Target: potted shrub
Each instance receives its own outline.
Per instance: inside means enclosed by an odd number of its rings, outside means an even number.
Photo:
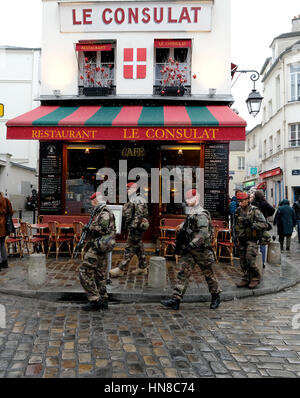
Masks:
[[[112,68],[112,65],[106,65],[94,66],[91,61],[90,63],[88,58],[85,58],[84,70],[80,78],[83,82],[83,90],[82,88],[83,95],[90,96],[107,96],[110,92],[113,81],[110,77],[110,72]]]
[[[174,60],[171,56],[168,61],[160,71],[162,78],[162,85],[160,91],[160,95],[165,96],[183,96],[186,90],[184,84],[187,83],[187,74],[189,73],[188,66],[180,67],[179,62],[174,61]],[[193,75],[193,78],[196,78],[196,75]]]

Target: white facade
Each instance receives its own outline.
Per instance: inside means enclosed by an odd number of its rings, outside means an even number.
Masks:
[[[0,167],[0,190],[6,194],[12,201],[14,208],[23,208],[25,204],[25,198],[32,191],[25,187],[37,187],[37,177],[38,143],[33,141],[25,140],[6,140],[6,122],[11,119],[38,106],[39,102],[33,100],[39,96],[40,84],[39,80],[40,76],[39,72],[40,66],[40,49],[24,48],[0,46],[0,88],[1,96],[0,101],[4,106],[4,116],[0,118],[0,154],[1,158]],[[15,166],[17,163],[23,167]]]
[[[300,129],[300,93],[300,17],[293,20],[293,28],[291,33],[282,34],[274,39],[271,45],[272,57],[267,59],[262,69],[264,87],[262,109],[262,124],[251,130],[246,137],[246,180],[251,178],[249,173],[250,167],[257,167],[259,173],[255,176],[257,184],[265,180],[267,198],[271,204],[278,205],[283,198],[288,198],[292,203],[300,193]],[[271,176],[263,179],[265,172],[270,172]]]
[[[75,45],[81,40],[108,42],[115,41],[115,76],[116,96],[153,96],[155,54],[154,47],[154,39],[190,39],[192,43],[191,76],[195,74],[196,78],[191,80],[191,95],[208,97],[209,89],[216,89],[216,96],[230,96],[231,88],[230,71],[230,0],[226,0],[178,2],[166,1],[102,1],[83,1],[79,3],[63,1],[44,0],[43,14],[42,71],[42,81],[41,96],[53,96],[53,90],[59,90],[62,97],[68,96],[73,97],[78,95],[79,75],[78,58],[79,54],[75,49]],[[124,49],[133,47],[146,49],[147,56],[146,65],[146,75],[144,79],[125,79],[123,72],[123,63]],[[161,23],[153,23],[153,8],[159,9],[164,8],[164,18]],[[128,8],[138,13],[138,19],[128,24]],[[122,22],[124,16],[124,27]]]
[[[229,147],[230,151],[229,164],[229,196],[232,197],[235,193],[235,189],[242,189],[245,176],[245,141],[232,141]]]

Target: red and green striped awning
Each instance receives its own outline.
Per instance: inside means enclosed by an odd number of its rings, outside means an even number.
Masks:
[[[154,107],[148,106],[123,106],[119,107],[101,106],[41,106],[33,110],[8,121],[7,126],[7,139],[68,140],[148,140],[205,141],[244,140],[246,123],[233,110],[226,106],[160,106]]]

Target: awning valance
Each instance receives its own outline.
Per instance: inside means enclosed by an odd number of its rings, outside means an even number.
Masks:
[[[69,106],[42,106],[8,121],[7,126],[7,139],[66,140],[136,140],[217,141],[244,140],[246,122],[227,106],[159,106],[155,107],[139,106],[122,106],[118,107],[102,106]]]
[[[76,43],[76,48],[75,46],[76,51],[111,51],[112,47],[112,45],[110,44],[99,44],[89,43],[91,44],[83,43]]]
[[[279,167],[276,168],[259,174],[260,178],[263,179],[269,178],[274,176],[282,174],[282,169]]]
[[[179,40],[173,39],[156,39],[155,38],[154,43],[155,48],[182,48],[191,47],[191,40],[189,39],[182,39],[184,40],[177,39]]]

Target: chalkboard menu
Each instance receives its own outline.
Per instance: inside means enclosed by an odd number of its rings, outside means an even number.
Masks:
[[[61,214],[62,212],[62,143],[58,143],[40,142],[40,156],[39,179],[39,214]]]
[[[220,143],[216,144],[212,143],[213,144],[205,144],[204,176],[204,208],[208,210],[213,218],[218,219],[226,219],[228,214],[228,190],[229,156],[229,145]]]

